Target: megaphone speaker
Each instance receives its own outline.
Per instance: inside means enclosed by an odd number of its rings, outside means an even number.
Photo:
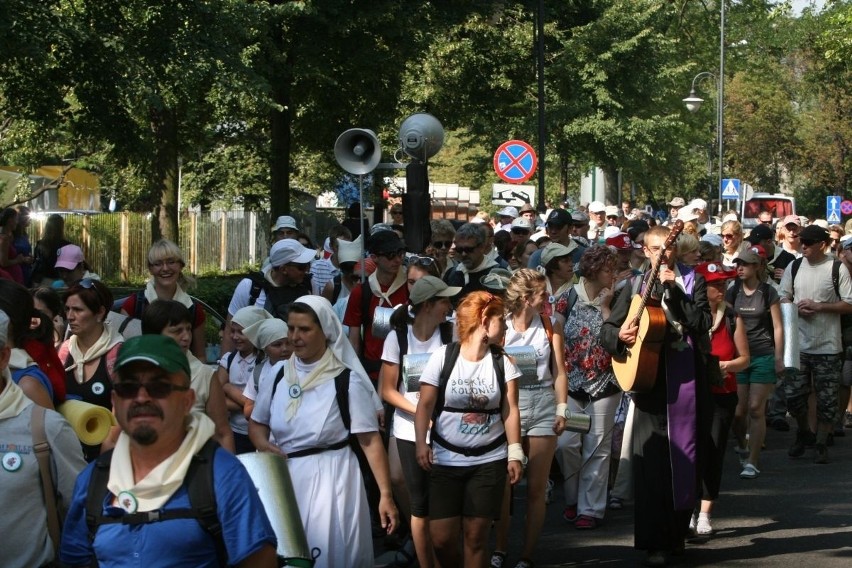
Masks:
[[[334,146],[335,159],[342,168],[351,174],[360,175],[372,172],[380,162],[381,156],[381,148],[377,137],[371,130],[365,129],[353,128],[342,133],[338,138]]]
[[[432,115],[425,113],[410,115],[402,124],[399,133],[400,144],[402,149],[407,155],[425,162],[439,151],[443,144],[444,138],[444,130],[440,122]]]

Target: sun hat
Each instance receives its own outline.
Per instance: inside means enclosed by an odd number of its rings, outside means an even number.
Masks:
[[[271,248],[269,257],[271,267],[278,267],[290,263],[307,264],[314,260],[316,255],[316,251],[303,246],[300,242],[294,239],[284,239],[274,243]]]
[[[286,228],[292,229],[298,231],[299,229],[296,220],[291,216],[279,216],[276,221],[271,230],[274,233]]]

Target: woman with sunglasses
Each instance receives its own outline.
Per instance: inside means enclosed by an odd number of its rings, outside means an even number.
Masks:
[[[735,265],[733,261],[735,257],[739,252],[743,241],[743,231],[742,226],[739,221],[733,220],[729,220],[722,224],[721,234],[723,239],[722,252],[722,263],[732,269]]]
[[[59,357],[66,370],[67,398],[80,400],[112,410],[111,394],[114,377],[113,371],[118,352],[123,339],[116,329],[104,323],[108,312],[113,303],[113,297],[109,289],[98,280],[84,279],[68,289],[63,297],[69,329],[72,335],[59,348]],[[100,446],[91,446],[83,444],[85,460],[92,461],[100,454]]]
[[[450,222],[444,219],[432,220],[430,224],[431,232],[431,240],[426,252],[436,260],[438,271],[441,278],[456,265],[449,256],[450,249],[452,248],[455,235],[455,230]]]
[[[528,457],[526,472],[527,484],[527,507],[523,550],[516,568],[533,568],[532,559],[544,521],[549,475],[557,444],[557,436],[563,432],[565,423],[564,410],[567,406],[567,381],[562,354],[564,343],[561,327],[554,325],[556,319],[542,314],[547,295],[545,277],[540,272],[523,267],[513,274],[506,293],[507,325],[504,347],[534,347],[536,354],[535,377],[522,376],[519,380],[519,405],[522,444]],[[510,489],[507,485],[504,495],[502,512],[497,527],[497,537],[492,558],[492,566],[497,559],[501,565],[506,561],[510,520],[509,513]]]
[[[408,305],[396,311],[391,318],[392,330],[385,340],[382,357],[381,383],[383,400],[394,408],[389,451],[393,457],[395,447],[398,460],[391,459],[391,478],[402,512],[410,517],[410,528],[419,565],[424,568],[433,566],[433,553],[429,531],[429,473],[418,466],[415,448],[414,416],[419,398],[419,382],[413,385],[404,383],[402,371],[405,356],[432,352],[453,340],[453,325],[445,319],[452,309],[449,299],[460,291],[460,287],[449,287],[435,275],[427,275],[418,279],[410,290]]]
[[[189,309],[193,319],[193,328],[191,350],[192,354],[202,361],[206,361],[205,314],[203,307],[193,300],[187,291],[195,285],[195,279],[184,274],[185,261],[181,250],[173,241],[162,239],[152,244],[147,256],[150,277],[144,289],[127,297],[121,307],[122,314],[141,319],[150,303],[157,300],[171,300],[178,301]]]
[[[415,415],[416,454],[419,465],[430,473],[429,496],[430,532],[439,566],[485,566],[488,534],[492,519],[499,518],[506,477],[513,484],[520,480],[525,457],[521,445],[517,379],[522,373],[500,347],[506,330],[503,300],[487,292],[473,291],[466,295],[457,308],[457,326],[459,341],[434,350],[420,377],[420,396]],[[460,536],[463,543],[463,556],[459,548]],[[431,437],[431,447],[427,440],[427,432]]]

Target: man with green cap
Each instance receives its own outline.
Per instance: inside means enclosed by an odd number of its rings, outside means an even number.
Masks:
[[[112,401],[115,414],[122,431],[113,451],[102,455],[79,475],[65,525],[59,556],[65,566],[89,566],[96,562],[103,567],[126,565],[129,558],[137,565],[248,566],[276,567],[276,538],[251,480],[239,460],[210,440],[215,429],[211,420],[201,413],[191,412],[196,393],[190,388],[190,367],[184,352],[172,338],[161,335],[144,335],[129,339],[120,349],[115,366],[118,379],[113,388]],[[198,493],[198,486],[212,486],[212,496]]]

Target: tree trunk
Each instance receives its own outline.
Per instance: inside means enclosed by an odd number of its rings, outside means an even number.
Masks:
[[[165,238],[177,243],[179,239],[177,191],[178,185],[178,149],[177,131],[174,111],[167,109],[152,112],[152,126],[156,143],[154,161],[154,179],[160,193],[160,201],[157,212],[157,225],[151,235],[156,239]]]
[[[270,159],[270,215],[272,223],[280,215],[290,214],[290,199],[289,176],[291,141],[291,115],[289,59],[289,54],[284,63],[277,64],[273,69],[273,75],[270,79],[273,99],[281,110],[272,109],[270,117],[271,154]],[[286,46],[283,34],[283,26],[271,24],[272,43],[281,57],[286,53]],[[274,5],[279,2],[269,2]]]
[[[604,173],[604,186],[605,204],[618,205],[618,169],[613,165],[606,165],[601,167]]]

